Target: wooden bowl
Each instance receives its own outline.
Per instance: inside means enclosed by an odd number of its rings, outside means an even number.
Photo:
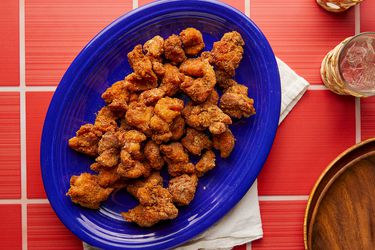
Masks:
[[[309,250],[344,249],[352,249],[371,250],[375,249],[375,138],[355,145],[341,154],[333,161],[332,161],[319,178],[312,191],[309,198],[305,215],[304,228],[304,239],[305,249]]]

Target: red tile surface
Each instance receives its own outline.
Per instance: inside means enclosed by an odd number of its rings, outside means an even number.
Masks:
[[[246,250],[246,244],[238,246],[237,246],[232,249],[234,250]]]
[[[12,92],[1,92],[0,95],[0,198],[20,198],[20,117],[19,94]]]
[[[32,205],[28,205],[27,212],[28,228],[28,250],[75,250],[82,249],[82,242],[67,229],[59,220],[53,211],[49,204],[36,204]]]
[[[0,55],[0,86],[14,86],[19,85],[19,1],[13,0],[0,0]]]
[[[132,0],[110,0],[106,1],[98,0],[57,0],[53,1],[45,0],[25,0],[25,17],[26,21],[25,25],[26,53],[26,85],[57,85],[71,62],[81,50],[95,35],[116,18],[132,9]]]
[[[371,0],[364,0],[360,5],[360,12],[361,32],[370,31],[375,31],[375,14],[374,16],[375,10],[375,1]]]
[[[224,2],[244,12],[245,6],[245,0],[222,0],[222,2]],[[153,2],[153,0],[139,0],[138,3],[139,6],[141,6],[151,2]]]
[[[304,250],[303,239],[303,224],[305,208],[307,203],[306,201],[261,201],[260,205],[264,234],[263,238],[252,243],[252,250]]]
[[[329,162],[348,147],[355,143],[355,109],[354,98],[335,95],[329,91],[323,90],[321,91],[307,91],[300,101],[282,123],[279,127],[275,141],[268,159],[259,177],[258,187],[260,195],[305,195],[309,194],[312,187],[318,177]]]
[[[22,249],[22,240],[21,217],[21,205],[0,205],[0,221],[1,219],[0,228],[1,233],[0,236],[0,249],[5,249],[18,250]]]
[[[368,97],[370,98],[361,99],[361,136],[362,140],[363,140],[375,137],[375,97]]]
[[[319,7],[313,0],[306,1],[284,0],[251,0],[250,9],[250,16],[265,34],[274,50],[276,55],[286,62],[299,74],[304,77],[312,84],[321,84],[319,70],[321,62],[325,54],[345,38],[354,34],[354,9],[348,11],[348,12],[337,15],[328,12]]]
[[[27,198],[46,198],[41,177],[40,162],[40,142],[43,125],[46,112],[53,94],[52,92],[27,92],[26,95],[26,138],[27,142],[26,146],[27,162],[27,176],[28,180],[27,185]]]

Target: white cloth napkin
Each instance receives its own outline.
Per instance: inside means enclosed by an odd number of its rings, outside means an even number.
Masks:
[[[263,233],[258,199],[257,182],[256,180],[251,188],[236,206],[214,225],[204,232],[183,245],[175,249],[178,250],[214,249],[230,249],[237,245],[241,245],[263,237]],[[277,58],[281,82],[282,98],[281,109],[279,125],[292,109],[308,88],[309,84],[306,80],[298,75],[287,65],[284,62]],[[91,247],[84,243],[84,250],[90,250],[97,249]]]

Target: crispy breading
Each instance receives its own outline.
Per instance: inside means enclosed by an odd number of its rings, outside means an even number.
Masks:
[[[224,113],[228,114],[230,117],[239,119],[243,117],[248,117],[255,114],[254,100],[248,97],[248,89],[246,86],[239,84],[235,84],[227,89],[222,96],[220,100],[220,107]]]
[[[106,89],[106,90],[101,96],[108,106],[113,112],[118,112],[125,113],[128,107],[129,96],[129,92],[127,89],[124,81],[118,81],[113,84],[113,85]]]
[[[175,118],[170,126],[170,130],[172,134],[171,140],[176,141],[180,140],[181,138],[185,133],[185,121],[181,115]]]
[[[164,90],[166,96],[173,96],[179,91],[181,83],[183,82],[185,77],[184,74],[180,73],[178,68],[168,63],[164,65],[164,75],[161,81],[160,87],[159,88],[163,90]]]
[[[143,44],[143,49],[146,55],[147,56],[152,60],[161,60],[161,56],[163,55],[164,51],[163,44],[164,46],[164,39],[160,36],[156,36],[151,39],[145,42],[144,46]]]
[[[184,107],[184,103],[181,99],[175,98],[166,97],[162,98],[156,103],[154,111],[159,117],[165,121],[170,124],[176,117],[180,115],[182,110]]]
[[[181,142],[186,149],[191,153],[195,155],[200,155],[202,150],[205,149],[209,149],[212,147],[212,143],[208,136],[204,133],[200,131],[198,131],[192,128],[187,128],[186,137],[182,138]]]
[[[111,131],[113,132],[117,130],[117,124],[116,119],[118,118],[115,113],[113,113],[109,107],[105,106],[100,110],[99,111],[96,117],[95,121],[94,126],[103,132]]]
[[[104,188],[99,185],[98,178],[96,175],[92,175],[88,173],[83,173],[79,176],[73,175],[70,180],[70,188],[66,195],[70,196],[72,201],[86,208],[95,209],[99,208],[101,202],[106,200],[113,190],[113,188]]]
[[[205,130],[207,127],[212,134],[218,134],[222,133],[226,130],[227,126],[233,122],[230,117],[224,113],[223,113],[221,109],[215,105],[208,103],[203,104],[194,106],[190,104],[186,106],[182,113],[184,117],[187,124],[192,127],[198,130]]]
[[[86,124],[81,126],[79,130],[76,132],[76,136],[70,139],[68,143],[71,148],[78,152],[86,154],[90,156],[97,156],[98,154],[98,145],[99,141],[102,136],[102,131],[98,129],[98,128],[91,124]]]
[[[154,112],[154,108],[150,106],[146,106],[144,103],[140,102],[135,102],[131,103],[128,110],[125,115],[125,117],[127,124],[138,129],[144,133],[148,135],[151,134],[150,121],[152,117]]]
[[[164,161],[162,157],[160,152],[159,145],[154,142],[155,141],[150,140],[145,144],[144,149],[144,154],[149,163],[151,167],[152,168],[156,170],[160,170],[163,166],[164,165]]]
[[[209,64],[208,60],[205,60],[201,58],[193,58],[187,60],[180,65],[180,71],[186,75],[184,80],[180,86],[181,90],[185,93],[195,102],[204,102],[213,90],[216,83],[216,79],[215,74],[213,67]]]
[[[118,149],[120,146],[116,133],[112,132],[113,131],[109,131],[102,135],[102,136],[99,142],[98,143],[98,153],[101,154],[105,151],[110,149],[113,148]]]
[[[119,160],[119,150],[116,148],[111,148],[104,151],[95,159],[96,161],[97,162],[103,166],[110,168],[115,166],[118,164]]]
[[[215,163],[216,157],[213,151],[209,150],[205,152],[195,166],[198,177],[200,177],[205,173],[210,170],[214,168],[216,164]]]
[[[168,170],[168,174],[173,177],[179,176],[183,174],[194,174],[195,172],[195,165],[190,162],[169,162],[168,160],[167,164]]]
[[[172,196],[172,199],[175,204],[179,206],[185,206],[189,204],[194,198],[198,182],[198,179],[196,175],[192,175],[190,176],[186,174],[176,177],[172,178],[169,182],[168,190]]]
[[[171,62],[171,64],[175,65],[179,64],[185,60],[186,56],[184,51],[182,47],[182,42],[179,36],[178,36],[174,34],[170,36],[164,41],[164,54],[165,58]]]
[[[167,145],[162,145],[160,146],[160,150],[165,156],[169,162],[189,162],[189,157],[182,144],[178,142],[173,142]]]
[[[213,135],[213,147],[221,152],[220,153],[220,154],[222,158],[228,158],[231,153],[234,147],[235,143],[235,139],[230,129],[227,129],[224,133],[217,135]]]
[[[133,69],[135,74],[145,81],[152,82],[157,85],[157,77],[153,71],[152,67],[152,63],[149,57],[145,56],[143,53],[142,49],[142,45],[138,44],[140,45],[135,46],[133,50],[132,51],[128,53],[128,60],[130,65]]]
[[[236,31],[232,31],[224,34],[220,41],[214,43],[211,53],[213,57],[213,62],[216,68],[225,72],[232,78],[235,74],[235,70],[239,65],[242,59],[244,50],[243,49],[244,42],[240,34]]]
[[[161,88],[156,88],[148,90],[147,90],[143,92],[139,95],[139,101],[143,103],[147,106],[150,106],[155,105],[156,102],[160,99],[164,97],[165,93]]]
[[[190,27],[185,29],[180,33],[180,37],[184,47],[184,50],[187,55],[194,56],[198,54],[205,46],[203,39],[202,33],[198,30]]]
[[[139,188],[143,187],[146,185],[158,185],[162,186],[163,182],[163,178],[161,177],[159,172],[152,172],[150,176],[146,178],[139,180],[134,181],[129,183],[129,184],[127,187],[127,191],[132,195],[135,197],[137,196],[137,192]]]

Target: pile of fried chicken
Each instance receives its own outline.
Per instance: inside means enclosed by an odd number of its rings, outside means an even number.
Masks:
[[[186,206],[193,200],[198,184],[198,178],[215,167],[215,155],[211,148],[218,150],[223,158],[230,156],[235,144],[235,139],[228,125],[232,124],[232,118],[240,119],[255,114],[254,101],[248,97],[248,88],[232,79],[244,53],[244,42],[240,34],[236,31],[225,33],[220,41],[215,42],[211,51],[201,52],[205,46],[201,32],[194,28],[186,28],[178,35],[173,34],[166,39],[156,36],[144,43],[136,46],[127,56],[133,72],[120,81],[116,82],[103,93],[102,97],[106,104],[97,114],[94,124],[84,124],[69,141],[69,146],[79,152],[95,158],[95,162],[89,168],[98,174],[83,173],[70,179],[70,188],[67,194],[73,202],[92,209],[98,209],[101,202],[105,201],[114,190],[124,188],[139,201],[139,205],[121,214],[126,221],[133,222],[143,227],[149,227],[163,220],[176,218],[178,214],[177,206]],[[163,180],[159,172],[166,165],[170,178],[168,187],[163,188]],[[200,157],[197,163],[193,164],[189,158],[189,154]],[[220,98],[215,86],[223,92]],[[185,105],[183,99],[187,97],[191,100]]]

